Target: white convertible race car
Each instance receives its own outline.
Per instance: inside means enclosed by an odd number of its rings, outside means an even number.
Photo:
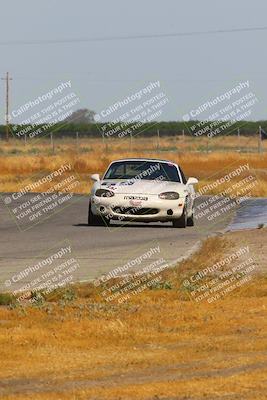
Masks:
[[[166,160],[133,158],[118,160],[111,163],[101,179],[98,174],[91,175],[91,179],[95,182],[92,189],[89,202],[88,221],[88,225],[108,225],[111,220],[148,222],[157,221],[165,222],[172,221],[173,227],[179,227],[183,228],[194,225],[194,201],[195,193],[193,185],[199,182],[196,178],[191,177],[187,180],[182,170],[178,165]]]

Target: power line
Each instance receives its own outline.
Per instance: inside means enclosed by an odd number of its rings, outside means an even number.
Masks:
[[[128,40],[144,39],[165,38],[170,38],[191,36],[202,35],[209,35],[229,33],[237,33],[248,32],[267,31],[267,25],[262,27],[241,28],[227,29],[214,30],[200,31],[182,32],[172,33],[150,34],[135,35],[117,36],[110,36],[82,38],[55,39],[33,40],[16,40],[0,41],[0,46],[9,45],[43,45],[71,43],[75,44],[76,43],[100,42],[105,41]]]

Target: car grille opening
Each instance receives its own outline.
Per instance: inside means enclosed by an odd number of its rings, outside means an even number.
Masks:
[[[146,208],[128,207],[117,207],[113,208],[113,211],[118,214],[129,215],[154,215],[158,213],[159,211],[158,209],[154,208]]]

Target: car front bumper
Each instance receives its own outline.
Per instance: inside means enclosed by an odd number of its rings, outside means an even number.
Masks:
[[[113,197],[103,197],[91,196],[91,210],[94,215],[100,215],[108,219],[112,220],[130,221],[130,220],[150,222],[151,221],[169,221],[180,218],[183,212],[185,203],[185,198],[180,198],[176,200],[167,200],[159,199],[157,195],[139,195],[146,200],[136,200],[136,195],[117,194]]]

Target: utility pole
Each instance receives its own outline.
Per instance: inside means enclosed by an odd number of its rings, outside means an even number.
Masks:
[[[53,132],[51,132],[50,135],[50,142],[53,154],[55,151],[55,149],[53,137]]]
[[[130,151],[132,151],[132,143],[133,145],[132,140],[132,132],[130,132]]]
[[[76,132],[76,150],[78,154],[79,152],[79,132]]]
[[[239,126],[237,130],[238,142],[238,149],[239,147],[238,151],[240,152],[241,151],[240,146],[240,130]]]
[[[6,111],[5,115],[6,127],[6,141],[10,140],[9,139],[9,81],[13,79],[9,77],[9,73],[7,71],[5,78],[1,78],[1,80],[5,80],[6,82]]]
[[[262,151],[262,139],[261,135],[262,137],[261,130],[261,126],[259,126],[258,137],[258,153],[261,153]]]
[[[158,128],[157,130],[157,150],[159,153],[160,145],[160,132]]]

